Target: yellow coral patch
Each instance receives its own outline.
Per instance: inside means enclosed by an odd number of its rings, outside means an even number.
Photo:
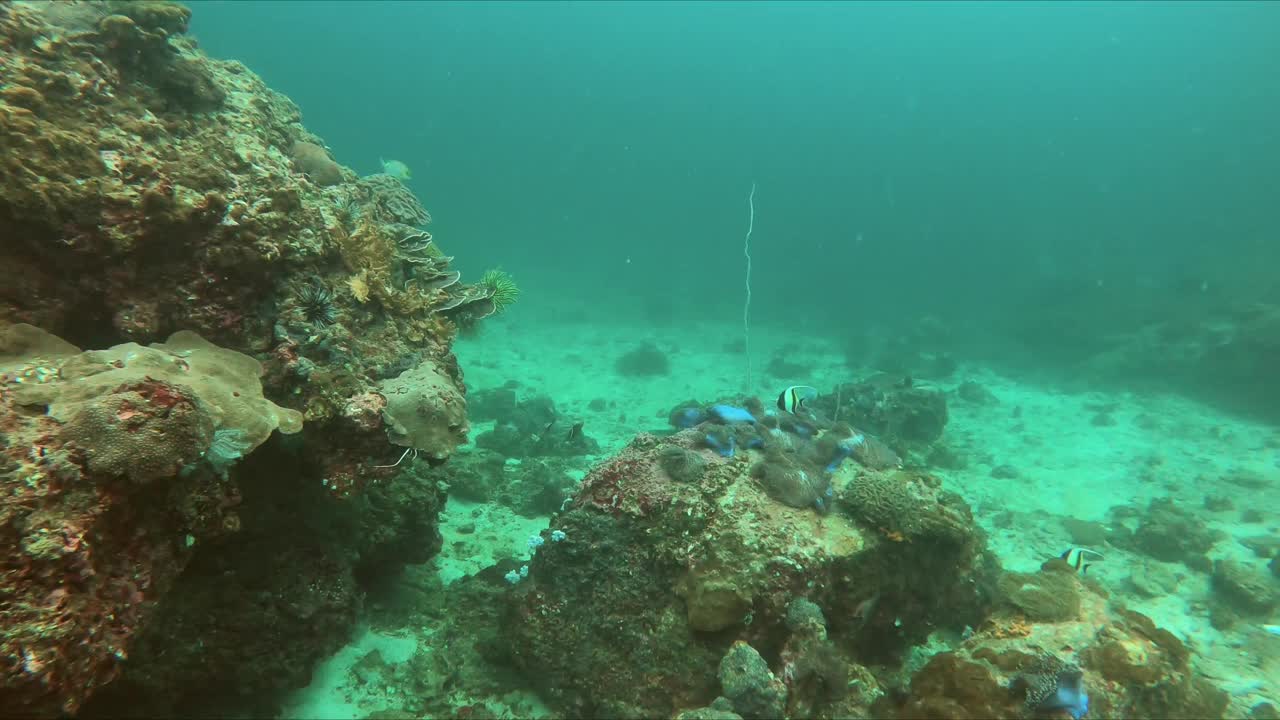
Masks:
[[[369,298],[369,286],[366,279],[367,271],[362,271],[348,279],[347,284],[353,296],[358,302],[363,303],[367,302]]]

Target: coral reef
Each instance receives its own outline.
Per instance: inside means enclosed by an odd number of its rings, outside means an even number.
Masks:
[[[466,415],[466,404],[456,384],[429,365],[421,364],[379,384],[379,393],[388,400],[383,413],[388,438],[394,444],[409,448],[423,455],[429,462],[440,463],[447,459],[458,445],[465,442],[469,427]]]
[[[872,434],[884,442],[898,454],[904,456],[911,451],[925,451],[934,443],[941,439],[948,417],[945,393],[939,389],[916,383],[910,377],[882,373],[860,382],[844,384],[835,392],[817,397],[811,405],[830,417],[836,417]]]
[[[911,538],[867,525],[843,511],[824,513],[778,501],[753,476],[752,468],[769,459],[770,448],[742,442],[732,458],[705,446],[701,426],[662,439],[642,434],[617,456],[595,467],[584,479],[569,509],[554,517],[551,526],[566,533],[567,541],[542,546],[531,562],[528,577],[513,589],[510,659],[561,713],[582,717],[670,715],[683,708],[777,718],[788,705],[814,715],[848,713],[868,702],[866,694],[849,690],[849,677],[867,677],[858,663],[895,659],[937,627],[980,623],[991,602],[997,567],[964,509],[941,502],[935,489],[904,502],[903,511],[936,518],[910,526]],[[879,473],[848,462],[829,478],[839,506],[858,476]],[[718,658],[745,658],[747,645],[758,650],[756,660],[739,662],[731,684],[715,673]],[[676,478],[689,463],[689,453],[702,459],[698,477]],[[719,427],[756,432],[751,422]],[[719,692],[729,704],[712,705]],[[603,676],[592,667],[614,668]]]
[[[0,477],[7,503],[0,521],[8,565],[0,590],[6,601],[5,711],[44,716],[113,701],[171,715],[196,706],[199,694],[273,693],[299,681],[351,626],[362,586],[380,572],[431,554],[441,491],[418,483],[428,464],[445,460],[466,434],[464,384],[450,346],[460,326],[470,327],[496,310],[494,284],[465,284],[424,228],[431,217],[403,183],[388,175],[359,178],[329,155],[322,140],[304,129],[298,108],[238,62],[210,60],[185,33],[192,11],[170,2],[17,2],[0,3],[0,273],[0,326],[5,326],[0,403],[4,457]],[[305,505],[351,531],[346,546],[325,544],[334,527],[295,524]],[[271,607],[229,602],[237,585],[248,594],[296,598]],[[259,558],[267,537],[279,542],[280,561]],[[283,619],[313,615],[327,631],[307,634],[307,623]],[[333,593],[302,602],[303,589],[324,585]],[[80,578],[60,589],[49,583],[63,576]],[[285,540],[269,530],[287,527],[296,535]],[[258,472],[266,452],[276,472]],[[268,441],[276,428],[294,436]],[[283,485],[306,495],[276,494]],[[254,470],[253,492],[243,481]]]
[[[782,717],[786,705],[787,687],[771,673],[767,664],[757,651],[745,642],[740,640],[734,642],[720,663],[718,677],[724,696],[741,717],[750,719]]]
[[[1061,622],[1036,624],[998,613],[950,651],[937,654],[912,674],[905,692],[885,694],[872,710],[875,717],[1018,718],[1099,717],[1150,718],[1221,718],[1228,707],[1228,696],[1193,669],[1188,649],[1170,633],[1155,626],[1148,617],[1113,604],[1088,587],[1081,593],[1079,618]]]
[[[476,421],[495,421],[494,429],[478,434],[475,445],[509,457],[568,457],[598,454],[599,443],[586,433],[582,422],[557,411],[553,400],[545,395],[533,394],[521,401],[511,387],[478,391],[470,401],[471,407],[470,417]]]

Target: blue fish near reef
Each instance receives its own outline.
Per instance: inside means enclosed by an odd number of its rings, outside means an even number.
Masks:
[[[745,409],[725,404],[718,404],[713,406],[709,409],[711,414],[722,422],[727,424],[748,423],[754,424],[756,421],[755,417]]]
[[[835,455],[831,462],[826,466],[825,471],[832,474],[838,470],[843,461],[854,453],[855,449],[865,443],[865,436],[859,433],[848,438],[837,445]]]
[[[673,425],[680,429],[689,429],[707,420],[707,416],[701,409],[690,407],[674,412],[670,420]]]
[[[723,441],[714,434],[710,433],[705,436],[705,441],[708,446],[716,451],[723,457],[730,458],[734,457],[736,449],[736,441],[733,435],[729,435]]]

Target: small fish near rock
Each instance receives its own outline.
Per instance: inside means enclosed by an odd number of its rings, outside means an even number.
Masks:
[[[387,160],[380,158],[379,159],[383,174],[388,175],[402,181],[407,181],[412,179],[412,174],[408,166],[404,163],[398,160]]]

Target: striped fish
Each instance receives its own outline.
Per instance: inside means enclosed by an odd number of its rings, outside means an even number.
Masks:
[[[1104,560],[1104,556],[1098,552],[1084,548],[1077,548],[1073,547],[1062,553],[1059,557],[1065,561],[1081,574],[1085,574],[1090,566],[1095,562]]]
[[[779,409],[792,414],[799,414],[799,411],[806,409],[804,403],[816,397],[818,392],[814,387],[797,385],[786,388],[778,397],[777,404]]]

